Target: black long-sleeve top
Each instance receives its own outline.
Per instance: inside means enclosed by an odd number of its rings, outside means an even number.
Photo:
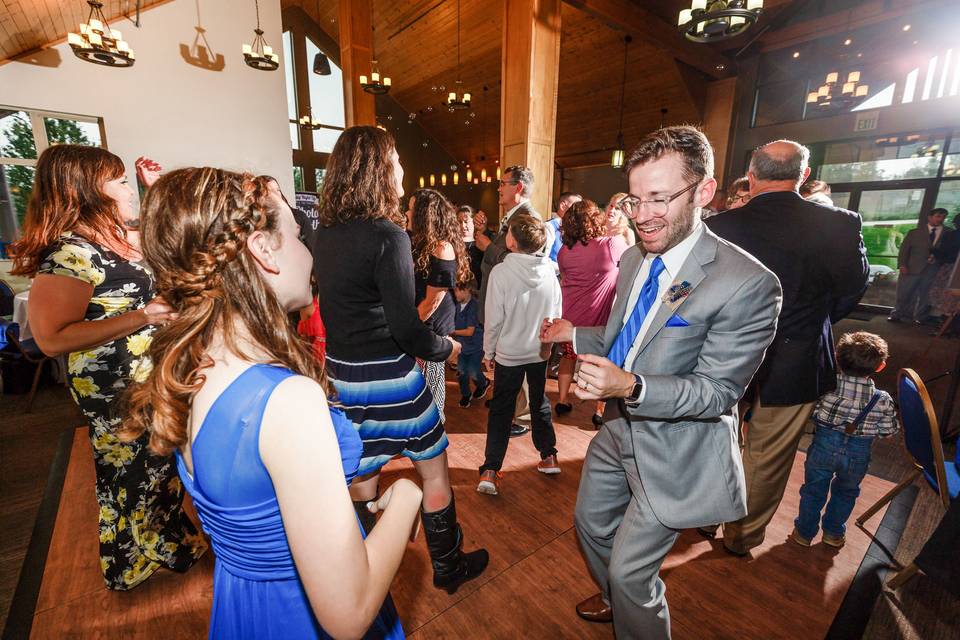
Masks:
[[[409,237],[405,231],[390,221],[380,220],[356,220],[316,230],[313,240],[314,271],[318,287],[319,308],[327,333],[327,351],[333,357],[353,361],[388,357],[405,353],[424,360],[443,361],[450,355],[452,344],[432,331],[419,318],[415,302],[414,268]]]

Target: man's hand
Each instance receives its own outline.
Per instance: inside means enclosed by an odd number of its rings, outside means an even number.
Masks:
[[[899,269],[900,275],[908,275],[908,267],[904,266],[899,267]]]
[[[460,342],[448,336],[447,335],[447,340],[451,341],[452,347],[451,352],[447,359],[448,362],[456,361],[462,350],[462,346]]]
[[[622,369],[605,357],[587,354],[578,355],[580,367],[575,379],[577,386],[575,393],[577,397],[586,400],[599,400],[611,398],[620,398],[628,396],[633,389],[636,380],[633,374]]]
[[[572,323],[566,320],[557,318],[545,318],[542,322],[540,330],[540,341],[546,343],[567,342],[571,342],[573,338],[573,327]]]
[[[493,360],[488,358],[484,357],[481,362],[483,368],[485,372],[489,373],[493,373],[495,368]]]

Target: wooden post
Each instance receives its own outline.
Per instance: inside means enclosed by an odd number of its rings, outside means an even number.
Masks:
[[[339,27],[341,62],[344,92],[345,123],[347,127],[358,125],[376,125],[374,96],[363,91],[359,84],[359,76],[363,74],[369,77],[371,72],[372,32],[370,6],[368,0],[339,0]]]
[[[502,48],[501,135],[500,166],[504,169],[512,165],[525,165],[533,171],[536,180],[531,200],[534,208],[545,220],[550,216],[552,200],[559,58],[561,30],[561,0],[504,0],[503,44]]]
[[[740,176],[726,176],[726,167],[732,128],[735,115],[734,111],[736,87],[736,77],[722,80],[718,80],[707,83],[703,122],[702,128],[713,146],[715,159],[715,174],[721,189],[725,188],[732,179]]]

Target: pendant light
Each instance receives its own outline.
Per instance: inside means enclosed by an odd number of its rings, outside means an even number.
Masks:
[[[388,93],[392,85],[392,81],[390,77],[382,76],[379,69],[378,62],[375,56],[374,29],[374,7],[373,0],[370,3],[371,27],[371,72],[369,78],[365,75],[360,75],[359,79],[359,83],[364,92],[376,95],[382,95]]]
[[[625,98],[625,90],[627,63],[628,48],[632,38],[629,34],[624,37],[624,59],[622,75],[619,117],[617,145],[611,156],[611,166],[618,169],[624,167],[625,155],[625,144],[622,132],[622,126]]]
[[[87,0],[90,9],[86,23],[79,24],[79,33],[68,33],[68,43],[76,56],[85,61],[96,64],[117,67],[128,67],[133,66],[136,56],[123,39],[120,31],[109,28],[102,10],[103,2]]]
[[[260,24],[258,0],[255,1],[257,25],[254,31],[255,37],[252,44],[243,44],[242,48],[245,64],[250,67],[258,70],[271,71],[276,70],[279,65],[279,58],[268,44],[263,36],[264,33]]]
[[[461,23],[460,0],[457,0],[457,77],[456,81],[457,91],[450,92],[447,99],[446,104],[451,111],[467,109],[471,106],[471,92],[462,92],[461,67],[461,52],[460,29]]]

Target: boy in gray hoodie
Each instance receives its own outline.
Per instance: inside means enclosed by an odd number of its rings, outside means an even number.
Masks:
[[[506,241],[510,254],[490,272],[485,303],[484,360],[487,367],[494,363],[494,391],[490,406],[484,463],[480,468],[479,492],[497,496],[501,468],[508,444],[516,399],[525,377],[528,382],[533,442],[542,457],[537,470],[550,475],[561,473],[556,456],[556,437],[552,422],[550,403],[544,392],[550,345],[540,343],[538,318],[559,316],[562,311],[561,294],[554,266],[548,256],[538,254],[546,239],[545,225],[537,218],[527,214],[516,214],[510,219]]]

